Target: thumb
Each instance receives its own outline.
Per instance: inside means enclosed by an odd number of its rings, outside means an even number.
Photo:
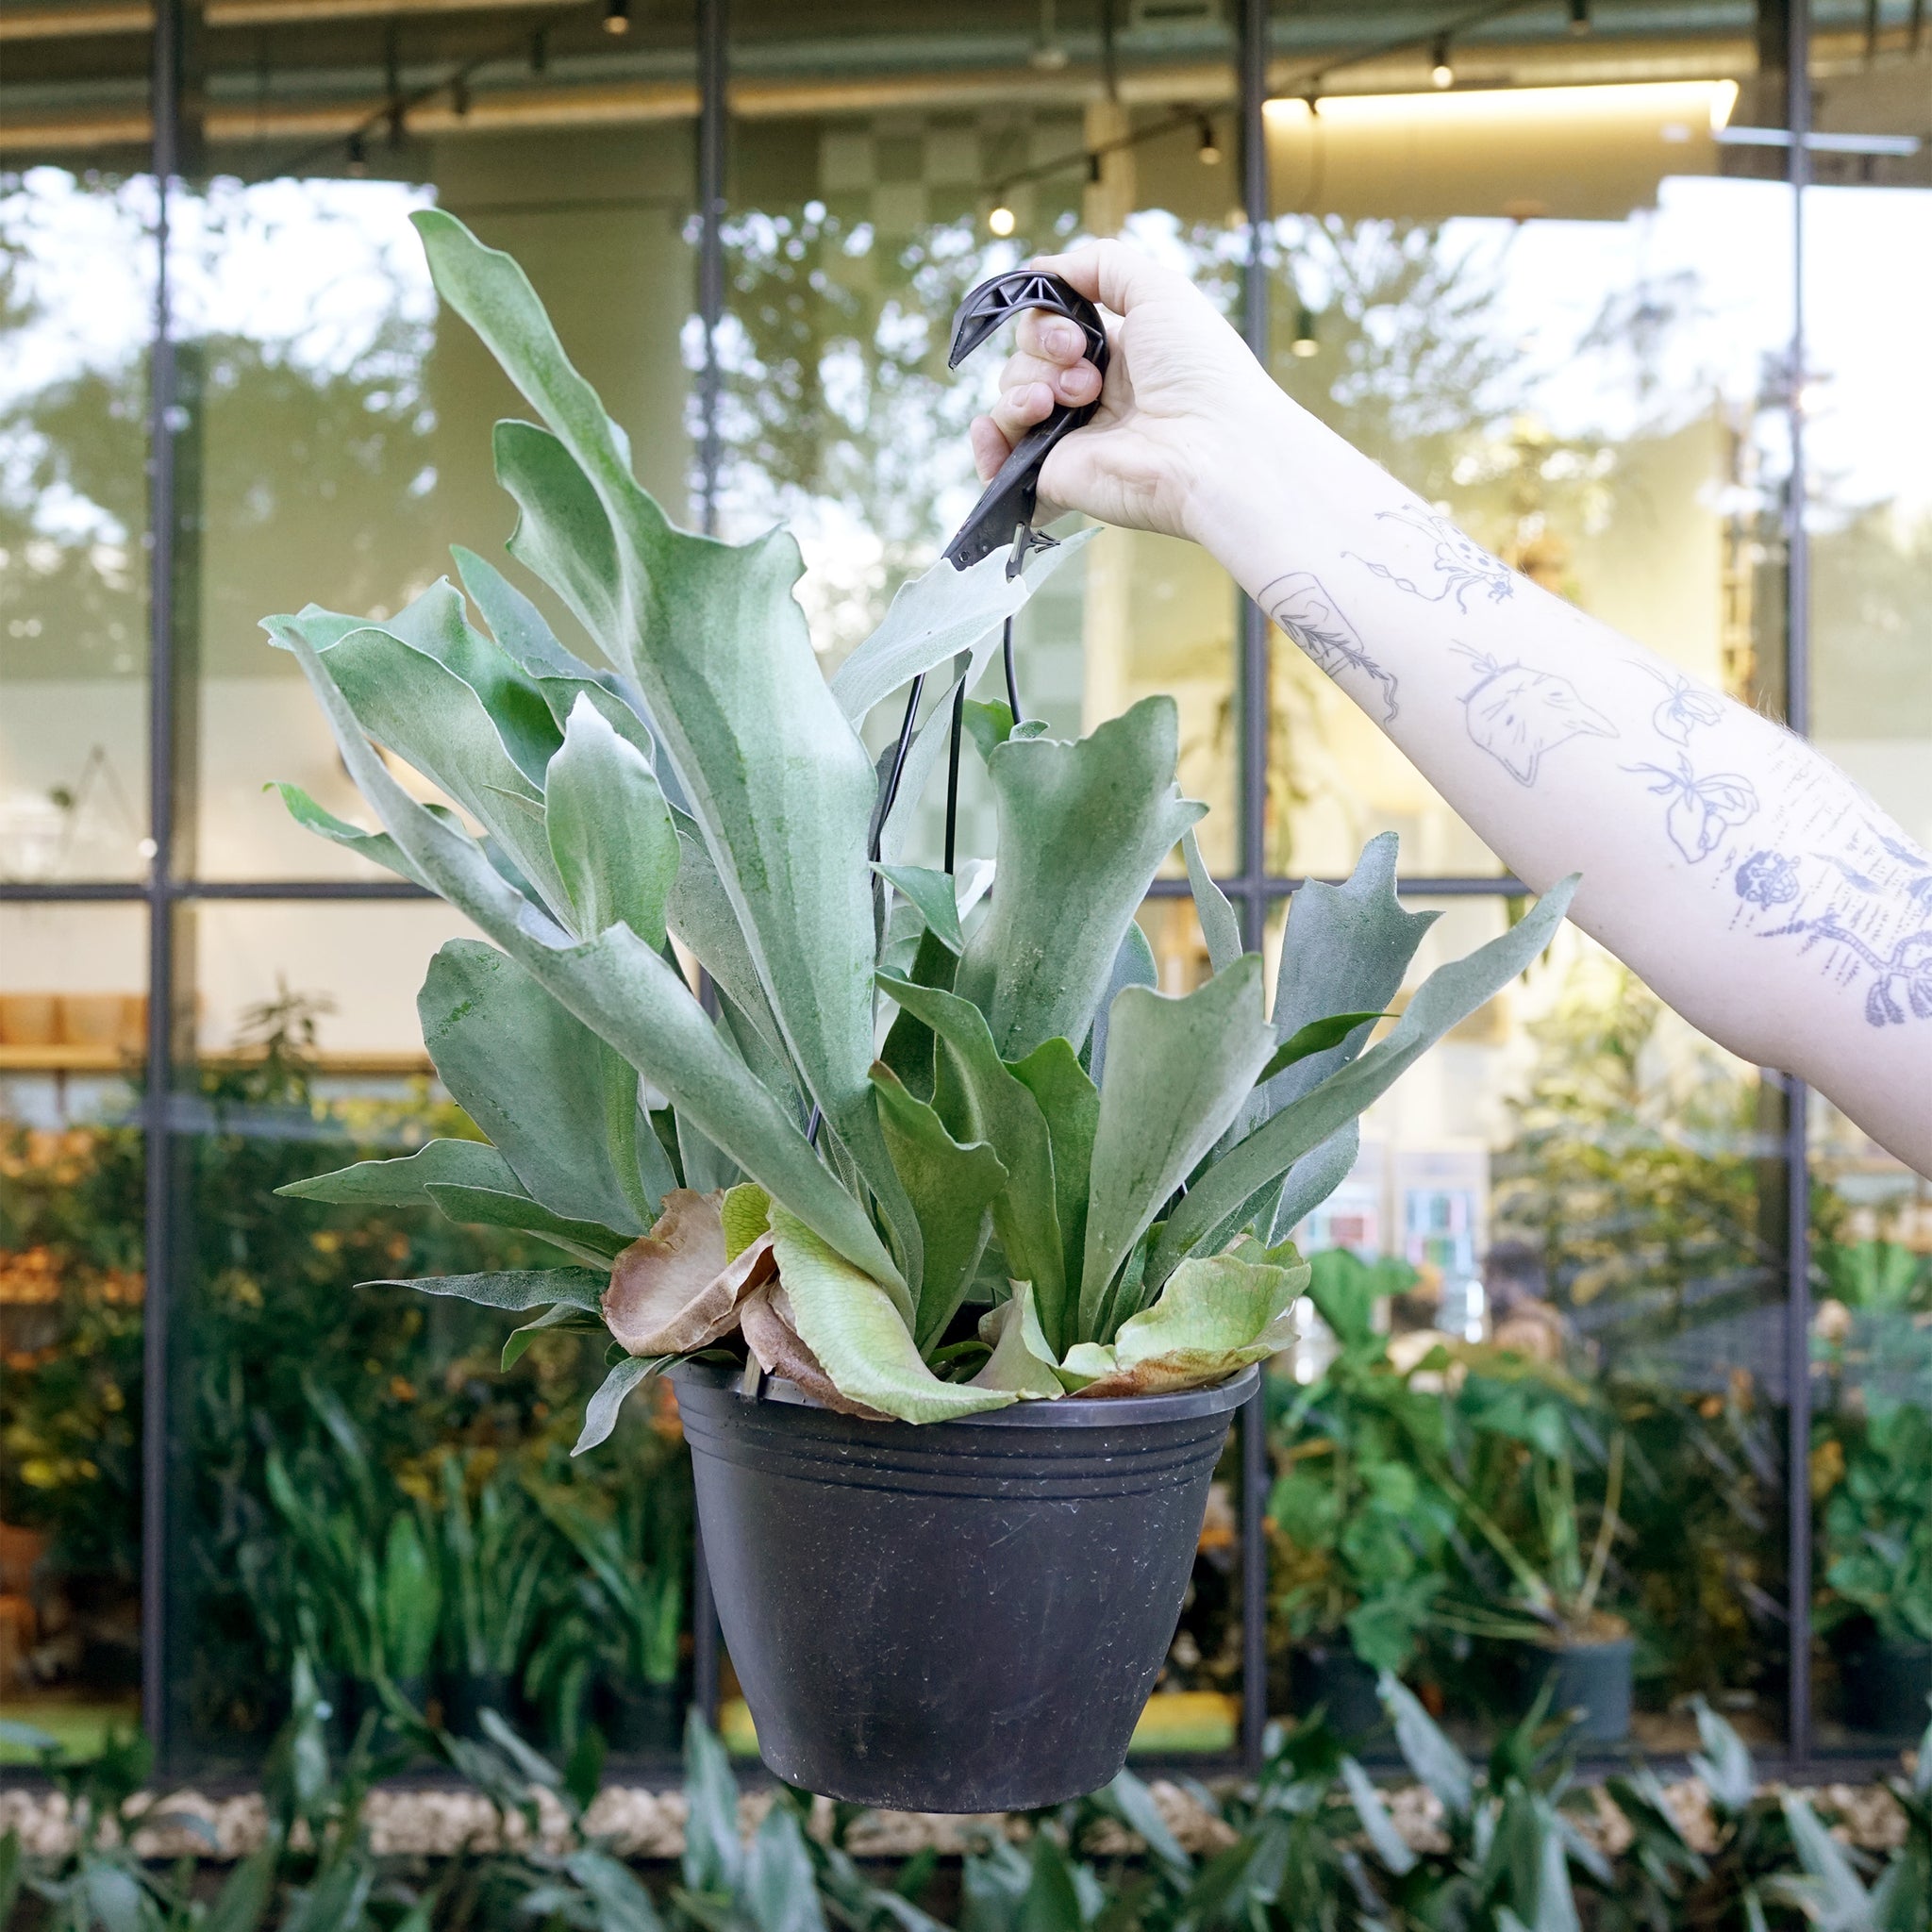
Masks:
[[[1028,266],[1062,275],[1081,294],[1124,316],[1138,305],[1158,298],[1199,294],[1185,276],[1158,263],[1145,254],[1115,239],[1103,239],[1059,255],[1036,258]]]

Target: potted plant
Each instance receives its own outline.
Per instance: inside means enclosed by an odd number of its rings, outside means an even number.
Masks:
[[[1041,1806],[1111,1777],[1174,1626],[1214,1461],[1257,1363],[1283,1344],[1307,1273],[1284,1235],[1348,1173],[1361,1108],[1547,945],[1574,887],[1566,880],[1506,935],[1421,982],[1387,1039],[1367,1044],[1430,920],[1397,905],[1392,837],[1375,841],[1349,883],[1298,895],[1271,1017],[1261,970],[1192,843],[1202,807],[1178,795],[1176,708],[1157,696],[1073,742],[964,696],[1008,617],[1054,560],[936,569],[903,589],[882,625],[826,683],[793,593],[799,552],[782,530],[738,547],[678,531],[633,480],[625,441],[568,361],[522,271],[441,211],[415,216],[441,297],[475,326],[543,422],[496,426],[496,471],[521,510],[510,549],[583,625],[605,664],[567,651],[533,603],[479,557],[458,552],[465,596],[443,581],[380,625],[312,607],[264,625],[301,663],[380,832],[357,829],[284,786],[297,819],[444,896],[486,936],[442,949],[418,999],[427,1046],[444,1081],[491,1143],[445,1141],[292,1189],[325,1200],[416,1204],[541,1236],[571,1266],[412,1284],[571,1326],[608,1330],[611,1365],[578,1447],[602,1441],[630,1389],[674,1368],[720,1613],[768,1763],[790,1782],[861,1802],[933,1809]],[[956,696],[999,808],[991,891],[902,862],[907,814],[954,732]],[[1188,997],[1160,996],[1134,913],[1175,844],[1187,854],[1214,974]],[[870,711],[910,683],[905,732],[877,766],[860,733]],[[456,809],[419,803],[375,744],[439,787]],[[913,708],[932,673],[949,681],[922,725]]]
[[[1455,1504],[1463,1529],[1471,1598],[1437,1607],[1438,1621],[1467,1635],[1503,1639],[1514,1644],[1519,1706],[1545,1695],[1550,1710],[1572,1718],[1576,1743],[1606,1745],[1621,1742],[1629,1731],[1635,1647],[1627,1620],[1604,1607],[1602,1597],[1620,1522],[1626,1457],[1626,1435],[1613,1424],[1599,1432],[1589,1391],[1550,1366],[1495,1349],[1461,1350],[1466,1374],[1455,1399],[1457,1429],[1465,1438],[1461,1474],[1437,1464],[1435,1477]],[[1579,1469],[1601,1474],[1601,1496],[1593,1506],[1579,1489]]]
[[[1892,1736],[1914,1732],[1932,1689],[1932,1421],[1920,1401],[1867,1399],[1863,1417],[1838,1415],[1813,1453],[1814,1490],[1826,1490],[1821,1553],[1827,1593],[1820,1607],[1818,1623],[1839,1654],[1845,1721],[1856,1728]]]
[[[629,1489],[611,1512],[598,1512],[562,1487],[540,1487],[535,1491],[544,1513],[583,1564],[580,1591],[607,1664],[606,1736],[614,1749],[630,1752],[675,1748],[683,1719],[679,1689],[688,1580],[688,1505],[681,1491],[661,1481],[646,1490]]]
[[[473,1502],[464,1459],[451,1455],[442,1460],[441,1551],[444,1568],[446,1723],[463,1736],[477,1736],[483,1711],[491,1708],[507,1717],[512,1712],[517,1673],[533,1629],[545,1583],[544,1552],[551,1536],[543,1520],[514,1485],[491,1474],[481,1484]]]
[[[1456,1509],[1426,1471],[1447,1452],[1445,1414],[1440,1396],[1417,1391],[1389,1359],[1388,1341],[1374,1324],[1378,1301],[1411,1285],[1416,1272],[1402,1261],[1368,1263],[1346,1250],[1327,1250],[1311,1257],[1308,1295],[1335,1341],[1338,1351],[1315,1380],[1294,1393],[1275,1429],[1277,1476],[1270,1497],[1269,1518],[1280,1540],[1275,1607],[1288,1624],[1290,1707],[1299,1715],[1322,1706],[1333,1729],[1355,1738],[1380,1724],[1379,1674],[1400,1674],[1410,1666],[1442,1585]]]

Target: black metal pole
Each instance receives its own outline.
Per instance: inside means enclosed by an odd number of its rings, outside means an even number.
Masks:
[[[168,1512],[171,1437],[169,1344],[174,1208],[169,1106],[173,1082],[175,781],[175,707],[174,670],[175,486],[175,440],[178,432],[177,366],[171,308],[170,205],[181,165],[182,0],[158,0],[155,12],[151,82],[152,163],[156,195],[156,277],[149,381],[149,495],[148,836],[153,847],[146,884],[148,928],[148,999],[143,1104],[144,1253],[142,1422],[142,1708],[143,1724],[160,1765],[169,1761]]]
[[[718,336],[724,310],[724,275],[723,247],[727,145],[727,0],[700,0],[696,15],[697,57],[700,100],[696,151],[696,200],[699,219],[697,277],[704,356],[699,383],[700,428],[699,464],[702,526],[706,535],[717,535],[719,484],[722,458],[720,421],[722,376],[718,357]]]
[[[1241,1409],[1240,1425],[1242,1636],[1241,1757],[1249,1774],[1259,1771],[1268,1713],[1266,1625],[1268,1565],[1263,1512],[1268,1485],[1265,1386],[1259,1386]],[[1247,945],[1259,951],[1266,913],[1269,646],[1266,618],[1251,598],[1240,600],[1240,681],[1241,729],[1240,768],[1241,896]],[[1269,0],[1242,0],[1238,58],[1242,200],[1247,234],[1242,312],[1243,338],[1265,367],[1268,352],[1268,295],[1265,229],[1270,203],[1264,113],[1267,75]]]
[[[725,307],[722,224],[725,213],[725,166],[728,136],[726,0],[699,0],[695,24],[700,96],[696,143],[696,193],[698,219],[697,292],[705,349],[699,387],[700,418],[699,470],[702,527],[707,535],[716,536],[722,448],[720,434],[721,373],[718,360],[718,333]],[[707,1724],[716,1727],[720,1705],[722,1635],[700,1533],[694,1533],[692,1547],[693,1703]]]
[[[1809,1764],[1813,1748],[1811,1659],[1812,1523],[1808,1474],[1811,1444],[1809,1173],[1807,1137],[1808,1094],[1804,1081],[1787,1081],[1784,1151],[1787,1204],[1785,1353],[1788,1417],[1788,1755],[1797,1771]],[[1788,413],[1790,466],[1787,495],[1787,599],[1784,678],[1787,724],[1800,737],[1809,736],[1809,582],[1803,393],[1806,367],[1804,223],[1812,111],[1809,74],[1809,0],[1786,0],[1786,113],[1790,137],[1789,169],[1792,204],[1792,325]]]

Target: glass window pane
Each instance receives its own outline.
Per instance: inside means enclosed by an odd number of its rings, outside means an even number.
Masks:
[[[1820,747],[1852,774],[1921,851],[1932,850],[1932,491],[1920,458],[1932,426],[1932,380],[1912,319],[1932,293],[1932,134],[1924,107],[1932,79],[1932,47],[1900,17],[1872,15],[1858,32],[1814,40],[1817,143],[1805,204],[1806,426],[1813,724]],[[1824,1749],[1888,1753],[1917,1738],[1932,1674],[1932,1599],[1923,1582],[1932,1543],[1925,1473],[1932,1468],[1932,1182],[1909,1172],[1814,1096],[1810,1117],[1815,1243],[1812,1285],[1813,1707],[1817,1739]],[[1913,866],[1909,847],[1899,856],[1905,884],[1917,873],[1924,930],[1899,942],[1899,967],[1932,957],[1932,865]],[[1907,1026],[1922,1026],[1908,969],[1893,982]]]
[[[1729,141],[1727,122],[1758,113],[1730,78],[1627,83],[1628,42],[1607,32],[1570,42],[1562,88],[1480,85],[1504,52],[1471,48],[1454,89],[1432,91],[1420,53],[1339,76],[1314,113],[1303,98],[1270,102],[1268,129],[1274,201],[1273,371],[1286,390],[1517,570],[1701,676],[1749,699],[1778,694],[1783,629],[1777,489],[1788,465],[1777,365],[1790,339],[1791,202],[1781,181],[1753,177],[1778,150]],[[1274,651],[1269,869],[1282,874],[1344,874],[1365,838],[1385,827],[1401,831],[1408,875],[1491,874],[1498,863],[1368,719],[1292,647]],[[1474,606],[1484,588],[1448,570],[1437,595]]]
[[[828,32],[798,8],[736,11],[730,213],[725,229],[727,320],[719,339],[724,385],[721,527],[742,539],[784,517],[797,532],[808,570],[799,591],[828,672],[872,629],[899,582],[932,562],[978,496],[965,429],[991,399],[1010,342],[1002,337],[953,374],[943,360],[953,309],[974,285],[1081,234],[1127,233],[1231,301],[1229,208],[1238,198],[1226,110],[1204,166],[1199,100],[1232,91],[1232,37],[1219,22],[1191,27],[1190,65],[1158,34],[1123,33],[1117,50],[1125,106],[1092,98],[1101,53],[1099,14],[1067,7],[1044,25],[976,19],[968,30],[908,16],[862,38]],[[1016,623],[1021,706],[1062,734],[1087,730],[1154,692],[1172,696],[1179,708],[1181,784],[1215,808],[1201,835],[1211,865],[1236,867],[1234,648],[1238,606],[1233,585],[1202,551],[1172,540],[1108,530],[1068,564]],[[942,783],[924,810],[910,858],[938,862]],[[874,713],[871,733],[882,744],[898,719],[891,703]],[[975,694],[1005,696],[997,661]],[[966,779],[962,820],[984,810]],[[1089,180],[1088,149],[1107,149]]]
[[[329,809],[366,823],[296,666],[257,628],[261,616],[315,601],[352,614],[387,617],[455,568],[448,546],[468,545],[538,598],[564,640],[595,655],[566,610],[504,554],[516,508],[492,474],[491,424],[534,415],[464,322],[439,307],[408,214],[421,207],[446,208],[524,264],[573,358],[630,439],[638,475],[677,518],[687,515],[688,391],[682,339],[692,301],[691,11],[654,5],[615,36],[589,10],[534,27],[485,13],[209,30],[209,174],[178,216],[185,368],[193,387],[201,522],[192,618],[200,639],[200,873],[217,879],[385,876],[368,861],[295,827],[264,780],[295,782]],[[380,108],[389,88],[408,103],[396,116]]]
[[[1647,1751],[1679,1751],[1695,1742],[1688,1701],[1704,1694],[1754,1740],[1774,1741],[1783,1731],[1783,1418],[1782,1204],[1774,1091],[1669,1012],[1633,975],[1570,926],[1540,962],[1452,1032],[1364,1116],[1361,1152],[1348,1179],[1297,1231],[1333,1322],[1315,1317],[1274,1379],[1271,1694],[1286,1710],[1365,1694],[1367,1665],[1394,1668],[1467,1735],[1485,1735],[1525,1706],[1552,1667],[1629,1674],[1636,1705],[1632,1735]],[[1462,898],[1407,903],[1441,915],[1424,939],[1397,1008],[1424,974],[1503,932],[1514,901]]]
[[[182,1078],[175,1208],[182,1224],[175,1397],[187,1478],[171,1524],[181,1588],[170,1676],[183,1757],[200,1769],[254,1763],[282,1713],[294,1655],[308,1654],[347,1724],[374,1704],[378,1668],[422,1707],[462,1727],[493,1707],[543,1746],[567,1748],[591,1721],[625,1757],[674,1755],[691,1687],[689,1465],[669,1386],[654,1384],[632,1397],[608,1445],[573,1461],[586,1398],[603,1378],[602,1342],[569,1330],[539,1336],[508,1374],[499,1354],[519,1319],[385,1283],[431,1274],[569,1264],[529,1236],[454,1223],[433,1209],[341,1207],[273,1196],[281,1184],[476,1131],[436,1080],[420,1042],[412,999],[433,951],[461,924],[438,903],[199,907],[183,952],[199,965],[200,1058]],[[376,1578],[376,1616],[367,1615],[344,1564]],[[589,1555],[609,1552],[615,1584],[594,1581]]]
[[[145,470],[149,340],[155,308],[154,181],[140,173],[145,122],[125,146],[95,147],[80,137],[87,116],[131,87],[142,98],[146,39],[8,40],[0,100],[0,880],[136,879],[145,873],[147,824],[148,491]]]
[[[138,1124],[139,1061],[145,1021],[145,916],[139,907],[0,904],[0,1719],[32,1725],[82,1754],[96,1748],[108,1725],[131,1726],[140,1711],[144,1139]],[[0,1744],[0,1762],[28,1755]]]

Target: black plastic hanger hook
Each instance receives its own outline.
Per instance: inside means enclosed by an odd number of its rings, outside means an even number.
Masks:
[[[1014,546],[1008,574],[1015,574],[1033,540],[1040,469],[1049,452],[1065,435],[1088,423],[1099,405],[1095,402],[1077,407],[1058,403],[1044,420],[1023,435],[945,551],[944,558],[961,571],[1006,545]],[[1105,377],[1109,347],[1097,308],[1058,274],[1024,268],[994,277],[972,290],[955,314],[948,366],[955,369],[1008,320],[1031,308],[1073,320],[1084,331],[1086,357]]]

